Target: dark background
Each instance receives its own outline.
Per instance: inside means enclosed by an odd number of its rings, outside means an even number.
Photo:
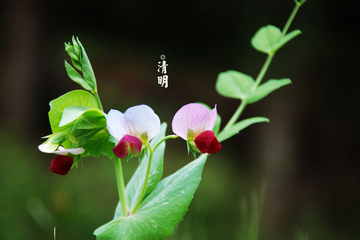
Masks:
[[[106,158],[85,158],[83,166],[64,177],[50,173],[50,163],[53,157],[39,152],[36,147],[43,142],[41,137],[51,133],[47,115],[49,101],[71,90],[81,88],[67,77],[63,61],[69,58],[64,50],[64,42],[69,42],[73,35],[78,36],[86,49],[97,78],[99,91],[105,111],[115,108],[124,111],[131,106],[144,103],[152,107],[162,120],[170,124],[174,114],[183,105],[190,102],[203,102],[212,107],[216,104],[224,126],[238,106],[240,101],[222,98],[214,89],[218,73],[228,70],[237,70],[256,77],[267,57],[251,48],[250,39],[260,27],[270,24],[282,28],[295,5],[292,0],[280,1],[250,0],[244,1],[184,1],[171,3],[167,1],[63,1],[9,0],[0,2],[0,80],[1,84],[0,101],[0,239],[53,239],[53,226],[57,227],[57,239],[94,239],[93,230],[111,219],[117,202],[114,164]],[[359,78],[359,25],[357,8],[350,4],[332,0],[308,0],[301,8],[289,30],[300,29],[303,33],[290,42],[277,53],[264,79],[290,78],[293,84],[276,91],[260,102],[248,106],[241,118],[260,116],[268,117],[271,122],[254,125],[244,130],[238,135],[224,142],[222,152],[210,157],[204,170],[202,181],[187,215],[172,239],[239,239],[240,215],[240,200],[249,197],[252,190],[258,190],[263,181],[267,182],[262,225],[261,239],[296,239],[297,232],[307,233],[311,239],[360,239],[359,148]],[[193,159],[186,155],[185,143],[178,139],[167,142],[164,175],[169,175]],[[157,66],[161,54],[165,54],[168,65],[169,86],[166,90],[157,84]],[[123,164],[127,182],[138,163],[134,160]],[[171,134],[171,126],[166,133]]]

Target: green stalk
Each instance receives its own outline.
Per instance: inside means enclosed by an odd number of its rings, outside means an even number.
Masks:
[[[254,84],[251,89],[251,91],[253,91],[259,86],[269,67],[271,62],[274,57],[275,52],[273,53],[269,53],[269,54],[263,66],[256,79]],[[286,34],[294,18],[302,4],[307,0],[302,0],[299,2],[298,0],[294,0],[295,4],[295,6],[283,29],[282,32],[282,36],[283,38]],[[231,118],[222,131],[226,131],[227,130],[234,124],[235,124],[244,110],[247,104],[243,99],[240,105]]]
[[[226,131],[228,129],[237,121],[241,114],[244,110],[247,104],[245,101],[241,101],[241,103],[236,111],[233,115],[232,117],[222,131]]]
[[[153,153],[154,152],[151,147],[149,143],[147,143],[148,148],[149,146],[149,151],[150,151],[148,164],[146,173],[143,186],[139,197],[134,207],[131,212],[131,214],[135,214],[135,213],[139,207],[142,201],[145,194],[146,189],[148,180],[149,178],[150,171],[152,159]]]
[[[97,104],[100,110],[103,111],[104,111],[103,108],[100,98],[98,94],[98,92],[96,88],[93,92],[92,90],[93,95],[94,95],[97,102]]]
[[[121,163],[121,159],[117,158],[115,158],[115,166],[117,182],[119,198],[121,205],[122,213],[123,217],[126,217],[128,214],[128,208],[126,198],[125,189],[125,185],[123,175],[122,167]]]

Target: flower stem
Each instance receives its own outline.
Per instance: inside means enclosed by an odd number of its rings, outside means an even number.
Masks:
[[[139,197],[134,207],[131,212],[131,214],[134,214],[136,212],[140,205],[142,201],[145,194],[145,193],[150,172],[152,159],[153,153],[154,152],[149,143],[147,143],[148,148],[149,146],[149,151],[150,151],[148,164],[146,173],[143,186]]]
[[[119,198],[121,205],[122,213],[123,217],[126,217],[128,214],[128,208],[126,198],[125,189],[125,185],[123,175],[122,167],[121,163],[121,159],[117,158],[115,158],[115,166],[116,174],[118,189]]]
[[[241,114],[244,110],[247,104],[245,101],[241,101],[241,103],[236,111],[231,118],[222,131],[226,131],[227,130],[237,121]]]

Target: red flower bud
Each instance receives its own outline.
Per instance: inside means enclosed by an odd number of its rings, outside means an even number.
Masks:
[[[60,155],[53,159],[53,160],[51,164],[51,171],[57,174],[64,175],[66,175],[70,170],[74,162],[73,158],[70,157],[65,155]]]

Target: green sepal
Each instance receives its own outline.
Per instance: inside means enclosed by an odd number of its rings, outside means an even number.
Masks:
[[[281,87],[286,85],[291,84],[291,80],[287,78],[283,78],[285,79],[274,80],[276,79],[271,79],[257,87],[254,91],[248,93],[246,97],[246,102],[248,103],[252,103],[256,102],[260,100],[275,90]]]
[[[230,71],[223,72],[218,75],[218,78],[216,84],[216,89],[219,94],[225,97],[239,99],[245,100],[247,94],[251,89],[255,81],[252,77],[243,73],[232,70],[228,70]]]
[[[187,211],[195,192],[199,185],[203,168],[206,162],[207,154],[206,154],[193,161],[173,174],[159,182],[156,187],[144,200],[141,204],[139,210],[134,214],[124,218],[120,213],[118,217],[106,224],[100,227],[93,232],[97,240],[115,240],[119,239],[136,240],[154,240],[163,239],[173,234],[176,227],[182,220]]]
[[[221,132],[218,136],[218,141],[221,142],[237,134],[242,130],[252,124],[262,122],[269,122],[269,120],[268,118],[260,117],[254,117],[252,118],[246,119],[236,123],[237,124],[232,125],[229,129],[226,130]]]

